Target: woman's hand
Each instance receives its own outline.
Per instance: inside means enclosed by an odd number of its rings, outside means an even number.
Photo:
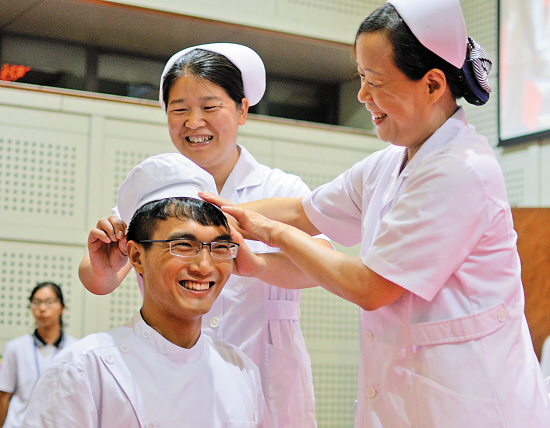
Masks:
[[[234,262],[233,274],[249,277],[257,277],[264,268],[265,268],[266,264],[264,259],[256,254],[249,248],[241,234],[234,228],[230,226],[231,240],[239,245],[239,249]]]
[[[203,199],[205,201],[218,206],[218,207],[225,206],[233,206],[236,204],[234,204],[228,200],[222,198],[218,195],[212,194],[213,193],[202,192],[198,192],[199,197]]]
[[[113,215],[106,219],[104,218],[100,219],[96,226],[90,232],[87,245],[91,264],[97,275],[106,276],[117,272],[127,264],[128,260],[126,252],[126,231],[127,225],[118,217]]]
[[[275,241],[275,232],[282,228],[286,227],[284,224],[271,220],[257,213],[232,206],[221,206],[221,209],[236,220],[237,229],[244,232],[243,235],[248,239],[249,234],[252,239],[254,239],[262,241],[268,245],[274,247],[279,247]]]
[[[90,232],[87,245],[89,250],[84,256],[80,264],[78,273],[81,281],[85,288],[94,294],[101,295],[108,294],[115,290],[121,283],[131,268],[126,252],[126,246],[127,242],[126,233],[126,225],[118,216],[111,216],[107,218],[100,219],[96,226]]]
[[[236,204],[234,204],[228,200],[224,199],[217,195],[209,193],[203,192],[198,192],[199,197],[200,197],[205,201],[217,206],[221,208],[222,206],[227,207],[236,207]],[[226,217],[230,226],[237,230],[246,239],[255,240],[258,239],[251,235],[244,229],[240,227],[236,219],[232,216],[227,211],[223,211],[226,212]]]

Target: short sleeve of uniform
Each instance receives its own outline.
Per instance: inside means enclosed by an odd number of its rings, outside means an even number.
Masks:
[[[303,208],[310,222],[320,231],[339,244],[346,246],[352,246],[361,242],[362,238],[361,229],[365,211],[376,188],[382,176],[386,175],[388,169],[392,170],[394,164],[400,153],[400,149],[393,147],[388,148],[374,153],[357,163],[353,167],[336,178],[331,182],[317,188],[303,200]]]
[[[311,190],[309,188],[300,177],[292,174],[286,173],[278,169],[272,169],[267,176],[266,180],[267,182],[264,187],[265,191],[263,198],[280,197],[296,198],[297,197],[306,197],[311,194]],[[325,233],[314,237],[320,239],[329,240]]]
[[[374,239],[373,243],[363,257],[363,263],[378,274],[423,298],[430,301],[443,286],[450,276],[454,272],[462,265],[489,226],[489,219],[493,215],[490,211],[494,209],[485,191],[484,182],[474,167],[462,158],[442,153],[424,158],[405,183],[406,188],[387,213],[381,219],[379,230]]]
[[[330,183],[321,186],[303,199],[303,208],[308,218],[314,226],[335,241],[343,245],[350,246],[360,243],[361,235],[361,176],[357,174],[351,169],[342,174]]]
[[[17,385],[17,360],[15,351],[13,348],[13,343],[8,342],[5,349],[0,366],[0,391],[10,393],[14,393],[16,389]]]

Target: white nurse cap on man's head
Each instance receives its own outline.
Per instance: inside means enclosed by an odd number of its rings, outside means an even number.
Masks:
[[[187,197],[199,199],[198,192],[202,191],[217,194],[216,186],[212,176],[180,153],[168,153],[150,157],[132,169],[122,184],[119,189],[117,205],[121,219],[128,224],[136,211],[145,204],[162,199],[180,197]]]
[[[457,68],[462,68],[466,57],[468,39],[467,38],[466,27],[459,0],[387,0],[394,7],[415,36],[425,47]]]
[[[240,70],[242,77],[245,97],[248,99],[250,106],[257,104],[263,96],[266,86],[266,74],[263,62],[259,55],[249,47],[242,45],[230,43],[214,43],[199,45],[187,48],[175,54],[168,60],[161,77],[159,99],[162,109],[166,110],[163,98],[163,82],[165,76],[171,68],[182,56],[195,49],[200,49],[220,54],[224,56],[236,66]]]

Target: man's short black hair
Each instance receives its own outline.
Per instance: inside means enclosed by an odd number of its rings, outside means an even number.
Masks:
[[[127,237],[128,241],[132,240],[137,242],[151,239],[155,230],[159,220],[166,220],[171,217],[183,220],[190,219],[195,221],[204,226],[224,227],[229,235],[229,226],[226,218],[223,212],[216,206],[205,201],[193,198],[182,197],[180,198],[171,198],[150,202],[139,208],[133,216],[128,227]],[[146,249],[150,247],[151,243],[142,243],[143,247]]]

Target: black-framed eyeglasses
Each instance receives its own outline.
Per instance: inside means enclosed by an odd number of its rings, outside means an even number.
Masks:
[[[222,241],[206,243],[195,240],[187,239],[179,239],[158,240],[146,240],[136,241],[139,243],[169,243],[171,254],[178,257],[195,257],[199,255],[205,245],[207,246],[212,257],[218,259],[233,259],[237,256],[239,244],[228,241]]]

